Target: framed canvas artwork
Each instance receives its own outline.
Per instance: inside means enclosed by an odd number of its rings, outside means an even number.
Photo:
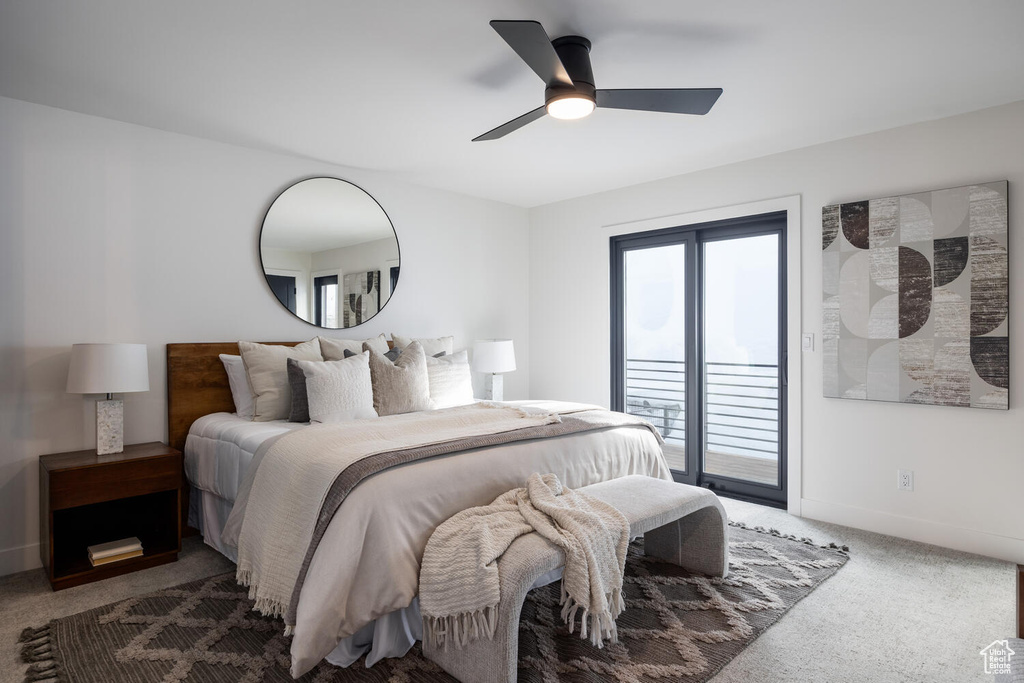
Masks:
[[[828,397],[995,409],[1008,409],[1009,375],[1007,181],[1003,181],[827,206],[822,210],[824,395]]]
[[[343,327],[347,328],[358,325],[372,317],[380,310],[380,270],[346,274],[343,278]]]

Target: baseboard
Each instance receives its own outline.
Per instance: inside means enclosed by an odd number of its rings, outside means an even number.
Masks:
[[[38,542],[25,546],[0,550],[0,576],[38,568],[42,566],[40,558],[40,551]]]
[[[856,507],[803,498],[801,502],[801,517],[869,531],[905,539],[995,558],[1024,565],[1024,540],[915,518],[890,514]]]

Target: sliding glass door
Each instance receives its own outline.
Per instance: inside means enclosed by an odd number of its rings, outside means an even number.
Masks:
[[[625,385],[622,398],[625,412],[644,417],[655,425],[665,440],[664,451],[671,468],[687,472],[686,452],[687,296],[686,240],[677,243],[632,250],[624,253],[625,291]]]
[[[777,504],[785,504],[785,345],[784,238],[785,214],[772,214],[729,221],[612,237],[612,311],[613,327],[612,408],[640,416],[653,423],[665,439],[665,457],[678,480],[711,488],[728,495]]]

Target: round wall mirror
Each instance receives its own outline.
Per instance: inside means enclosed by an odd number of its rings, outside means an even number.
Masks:
[[[349,328],[367,321],[379,312],[392,295],[399,276],[400,255],[397,237],[390,219],[375,199],[356,185],[340,179],[321,177],[301,181],[289,187],[274,200],[264,219],[260,236],[260,252],[262,267],[270,288],[280,303],[297,317],[311,324],[330,329]]]

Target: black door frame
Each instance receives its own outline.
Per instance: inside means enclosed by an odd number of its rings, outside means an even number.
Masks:
[[[624,268],[626,251],[685,243],[685,285],[687,293],[684,310],[687,323],[693,331],[685,339],[686,379],[686,473],[673,470],[674,479],[685,483],[707,487],[722,495],[784,508],[787,504],[788,454],[787,434],[788,416],[787,278],[786,237],[787,211],[780,211],[750,216],[614,236],[610,237],[611,351],[611,408],[623,413],[626,382],[625,333],[625,295]],[[701,472],[705,437],[703,383],[702,373],[688,370],[703,367],[703,344],[697,342],[704,339],[703,302],[703,245],[709,242],[768,234],[778,234],[778,300],[779,406],[779,479],[775,486]]]

